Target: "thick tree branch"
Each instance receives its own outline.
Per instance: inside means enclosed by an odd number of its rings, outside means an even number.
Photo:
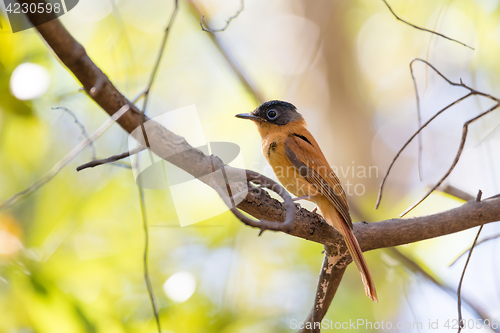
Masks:
[[[321,325],[320,324],[327,312],[344,274],[346,267],[351,261],[347,251],[342,252],[341,248],[338,244],[335,246],[325,246],[323,266],[322,265],[315,295],[314,305],[304,322],[312,325],[305,325],[303,329],[299,330],[299,333],[319,333]]]

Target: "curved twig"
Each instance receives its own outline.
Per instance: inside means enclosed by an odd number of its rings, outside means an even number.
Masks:
[[[205,28],[204,23],[204,15],[201,17],[200,22],[201,29],[206,32],[214,33],[218,32],[222,32],[226,30],[229,26],[232,20],[236,19],[239,15],[244,9],[244,0],[240,0],[241,4],[241,5],[237,12],[232,16],[227,19],[224,27],[219,29],[215,29]]]
[[[252,189],[257,191],[261,188],[266,188],[273,191],[283,198],[286,210],[286,217],[284,222],[269,221],[265,219],[255,220],[246,216],[237,209],[232,200],[232,206],[230,209],[233,214],[245,224],[252,227],[261,229],[260,230],[259,236],[266,230],[290,232],[293,230],[296,211],[297,209],[291,196],[283,187],[271,179],[254,171],[246,170],[247,177],[248,181],[260,185],[259,189]],[[226,183],[227,185],[227,178]]]
[[[458,151],[452,164],[446,173],[422,198],[402,213],[400,216],[401,218],[413,209],[423,201],[436,189],[441,185],[444,180],[448,177],[455,167],[459,160],[461,156],[466,140],[468,132],[468,126],[473,122],[493,111],[499,107],[500,107],[500,103],[494,104],[494,106],[475,117],[469,120],[463,125],[463,129],[462,136]]]
[[[379,207],[382,197],[384,185],[395,162],[402,152],[417,135],[432,121],[439,115],[451,107],[459,103],[472,95],[482,96],[490,99],[500,104],[500,99],[493,96],[476,90],[463,83],[461,79],[459,83],[451,81],[432,65],[428,62],[419,58],[415,58],[410,63],[411,74],[413,75],[412,66],[414,62],[421,62],[428,66],[433,70],[450,85],[467,89],[469,93],[451,103],[439,111],[420,127],[406,142],[394,157],[389,166],[380,185],[375,210]],[[448,172],[445,178],[441,179],[439,183],[434,186],[425,197],[400,215],[403,216],[418,205],[440,185],[449,174]],[[474,121],[485,114],[480,114],[480,115],[470,120],[469,123]],[[454,163],[449,171],[453,170],[456,163]],[[417,92],[417,102],[419,106],[419,98]],[[461,154],[461,148],[457,154],[457,155]],[[494,110],[489,110],[485,112],[488,113]],[[414,79],[415,88],[416,84]]]
[[[448,105],[439,111],[419,128],[405,143],[395,156],[391,162],[388,168],[380,185],[379,189],[378,198],[375,207],[376,210],[379,207],[382,197],[384,185],[394,164],[403,151],[420,132],[431,122],[438,116],[445,111],[456,104],[464,100],[472,95],[470,92],[469,94],[465,95],[457,100]]]
[[[500,103],[500,99],[497,98],[489,94],[488,94],[478,91],[471,87],[467,85],[460,79],[460,83],[454,82],[449,79],[426,60],[419,58],[414,58],[410,63],[411,66],[414,62],[421,62],[428,66],[435,71],[435,73],[439,75],[442,78],[449,84],[453,86],[462,87],[470,91],[473,95],[477,95],[481,96],[486,97]]]
[[[382,0],[396,19],[414,28],[419,30],[428,32],[436,35],[451,41],[455,42],[473,50],[474,50],[474,48],[464,43],[437,32],[424,28],[415,25],[411,23],[400,18],[393,10],[386,0]]]

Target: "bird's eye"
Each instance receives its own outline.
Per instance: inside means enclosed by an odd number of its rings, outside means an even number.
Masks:
[[[272,120],[276,119],[277,115],[277,112],[274,110],[269,110],[267,114],[268,119]]]

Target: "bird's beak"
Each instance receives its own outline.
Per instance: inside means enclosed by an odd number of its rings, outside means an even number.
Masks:
[[[243,119],[247,119],[257,121],[261,118],[259,118],[257,117],[251,113],[243,113],[235,115],[235,117]]]

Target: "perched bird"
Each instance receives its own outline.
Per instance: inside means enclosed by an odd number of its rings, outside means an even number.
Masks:
[[[353,227],[349,211],[347,198],[339,179],[331,168],[314,137],[307,129],[305,121],[294,105],[281,101],[274,100],[264,103],[251,113],[236,114],[236,117],[251,120],[256,124],[262,138],[262,151],[278,179],[285,188],[300,199],[306,199],[316,203],[327,223],[336,229],[343,237],[345,241],[363,282],[366,294],[373,302],[378,302],[374,282],[360,247],[352,231]]]

